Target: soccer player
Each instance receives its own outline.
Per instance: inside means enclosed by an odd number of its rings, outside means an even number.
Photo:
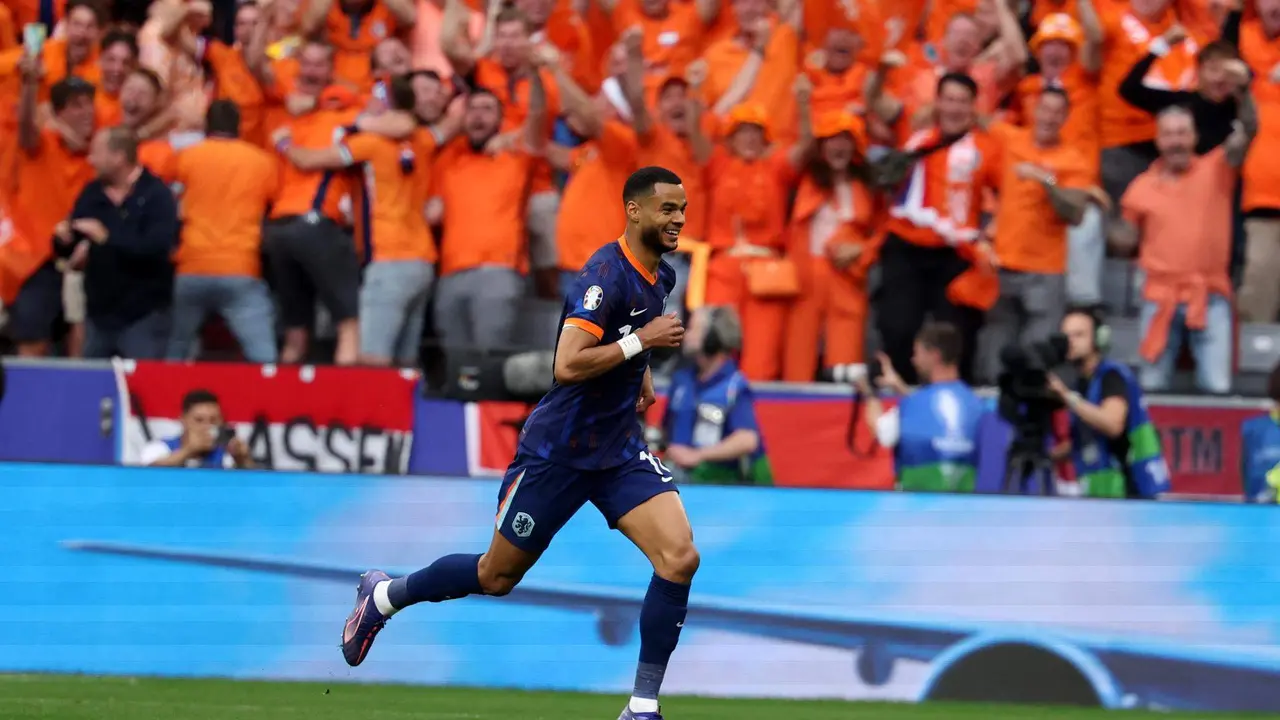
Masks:
[[[660,720],[658,695],[669,658],[676,647],[686,615],[690,584],[699,564],[690,526],[670,473],[647,449],[637,416],[655,401],[648,361],[650,349],[678,347],[685,331],[675,313],[666,313],[665,302],[675,283],[674,270],[660,256],[676,249],[685,218],[686,194],[679,177],[664,168],[645,167],[630,175],[622,190],[626,224],[623,236],[599,249],[586,264],[565,301],[554,365],[555,384],[526,421],[516,456],[505,475],[500,492],[495,531],[486,554],[444,556],[426,568],[394,580],[378,569],[362,574],[355,606],[344,627],[342,649],[348,665],[360,665],[389,616],[419,602],[438,602],[474,595],[506,596],[536,562],[559,530],[588,500],[648,557],[655,569],[639,617],[641,648],[633,695],[618,720]]]

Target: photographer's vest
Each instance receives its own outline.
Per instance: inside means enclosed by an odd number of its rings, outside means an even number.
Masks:
[[[219,446],[213,449],[204,459],[204,461],[197,465],[188,465],[187,467],[209,468],[216,469],[224,469],[227,460],[225,447]],[[182,436],[177,436],[163,440],[165,444],[172,452],[177,452],[182,446]]]
[[[1251,418],[1244,422],[1241,429],[1241,464],[1244,500],[1249,503],[1262,502],[1272,502],[1280,500],[1277,493],[1280,488],[1280,411],[1273,411],[1264,415]]]
[[[900,489],[908,491],[956,492],[973,492],[977,468],[977,435],[979,422],[986,410],[983,401],[965,384],[959,380],[928,385],[903,398],[898,405],[900,434],[895,450],[896,475]]]
[[[1086,398],[1090,404],[1099,405],[1102,399],[1102,380],[1108,372],[1117,372],[1126,384],[1128,408],[1125,430],[1129,443],[1128,462],[1136,491],[1140,497],[1151,498],[1169,490],[1170,474],[1162,452],[1159,436],[1149,417],[1143,393],[1128,368],[1103,359],[1089,381]],[[1109,452],[1106,437],[1080,421],[1076,414],[1071,414],[1072,460],[1085,497],[1122,498],[1127,496],[1124,463]]]
[[[731,360],[724,362],[717,371],[703,381],[698,378],[696,368],[688,367],[675,372],[668,390],[669,403],[666,413],[666,433],[668,443],[701,448],[711,447],[721,442],[726,435],[739,428],[730,428],[726,434],[726,425],[735,403],[752,401],[747,391],[747,380]],[[762,436],[756,451],[737,460],[721,462],[704,462],[688,471],[687,480],[696,483],[773,485],[773,476]]]

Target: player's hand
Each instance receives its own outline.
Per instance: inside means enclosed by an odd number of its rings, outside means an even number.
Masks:
[[[673,312],[653,319],[635,333],[645,349],[660,348],[674,348],[679,347],[682,341],[685,329],[677,314]]]
[[[650,383],[645,382],[642,387],[636,406],[637,413],[643,415],[656,401],[656,395],[654,389]]]
[[[666,450],[664,459],[673,464],[683,468],[692,468],[702,463],[700,450],[693,447],[685,445],[671,445]]]
[[[95,243],[100,244],[104,243],[108,237],[108,232],[104,225],[99,220],[91,218],[79,218],[71,221],[71,228],[75,231],[84,235],[90,240]]]

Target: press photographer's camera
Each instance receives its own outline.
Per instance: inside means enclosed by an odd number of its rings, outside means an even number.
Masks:
[[[1062,405],[1057,398],[1047,387],[1048,373],[1067,362],[1068,341],[1065,335],[1058,332],[1046,340],[1023,347],[1014,345],[1006,347],[1001,354],[1003,371],[997,380],[1002,403],[1006,397],[1020,404],[1035,403],[1053,403],[1051,411]]]

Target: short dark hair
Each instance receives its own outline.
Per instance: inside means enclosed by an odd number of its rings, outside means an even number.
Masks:
[[[500,96],[488,87],[481,86],[477,86],[471,88],[467,95],[468,102],[473,98],[486,96],[492,98],[502,108],[504,104]]]
[[[506,7],[497,13],[494,19],[493,27],[504,24],[515,22],[521,23],[525,30],[530,33],[534,30],[527,15],[520,10],[514,7]]]
[[[101,130],[106,134],[108,150],[122,153],[129,164],[136,164],[138,155],[138,140],[133,130],[121,126]]]
[[[1280,404],[1280,361],[1271,371],[1268,382],[1268,397],[1274,401]]]
[[[137,58],[139,54],[139,49],[136,37],[134,34],[119,29],[115,29],[107,32],[103,37],[100,43],[100,50],[105,51],[113,46],[117,44],[125,44],[129,50],[132,57]]]
[[[387,85],[387,93],[392,109],[412,112],[416,104],[416,99],[410,75],[400,75],[392,78]]]
[[[1046,86],[1041,90],[1040,95],[1041,98],[1048,96],[1055,96],[1061,98],[1066,108],[1070,109],[1071,103],[1069,95],[1063,88],[1054,86]]]
[[[228,100],[216,100],[211,102],[206,114],[206,134],[228,137],[238,137],[240,132],[241,117],[237,104]]]
[[[979,92],[977,82],[969,75],[962,72],[948,72],[939,78],[936,85],[936,94],[940,96],[947,85],[956,85],[968,91],[971,97],[976,98]]]
[[[626,181],[623,190],[623,204],[653,195],[656,184],[682,185],[683,183],[680,177],[670,170],[656,166],[647,166],[639,169],[632,173]]]
[[[426,77],[435,81],[443,84],[444,80],[438,72],[430,69],[419,69],[408,72],[407,77],[411,80],[415,79],[418,77]]]
[[[220,404],[218,397],[213,393],[206,389],[193,389],[184,396],[182,402],[182,411],[184,415],[198,405],[209,404]]]
[[[50,90],[50,101],[55,113],[60,112],[74,100],[83,97],[93,99],[96,93],[96,86],[81,78],[73,75],[66,77],[52,86]]]
[[[1098,328],[1105,325],[1105,317],[1103,308],[1097,304],[1071,304],[1063,311],[1063,318],[1073,315],[1081,315],[1087,317],[1091,320],[1095,334]]]
[[[69,0],[66,5],[63,12],[63,18],[68,17],[75,10],[79,8],[84,8],[90,11],[94,15],[96,22],[100,25],[104,25],[107,20],[107,16],[101,5],[93,0]]]
[[[962,335],[955,325],[945,322],[932,321],[924,324],[917,335],[917,341],[927,348],[934,350],[938,353],[942,362],[948,365],[958,365],[963,352],[963,339]]]
[[[1239,52],[1233,44],[1227,41],[1219,39],[1211,42],[1204,46],[1197,55],[1196,61],[1199,68],[1210,61],[1217,60],[1231,60],[1240,58]]]

